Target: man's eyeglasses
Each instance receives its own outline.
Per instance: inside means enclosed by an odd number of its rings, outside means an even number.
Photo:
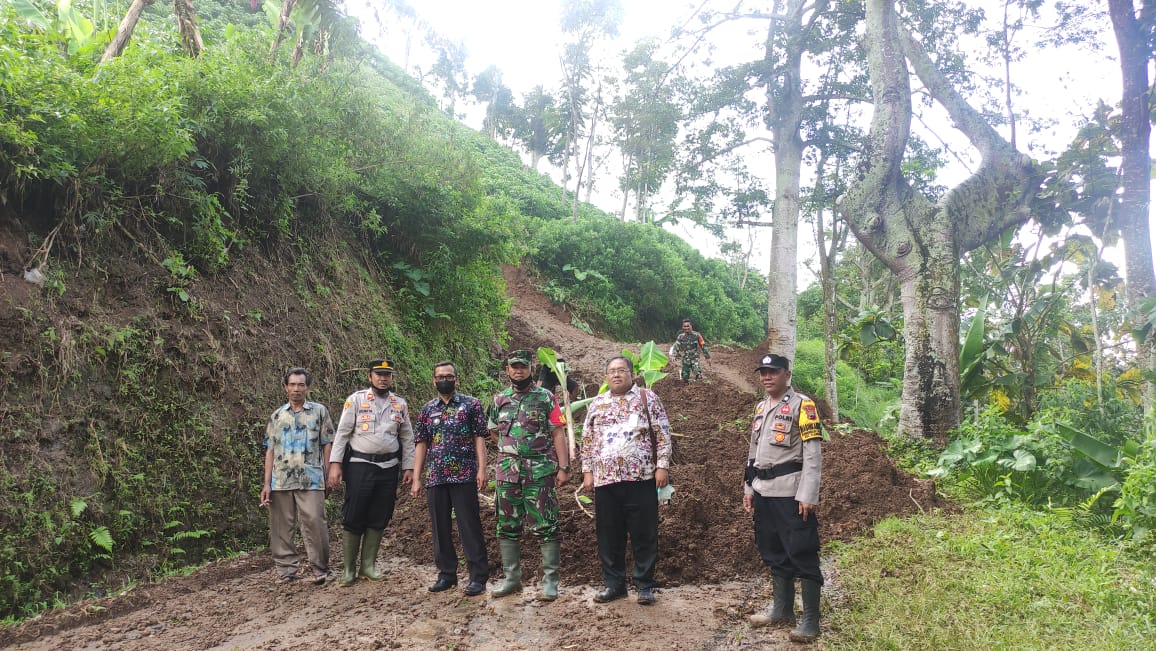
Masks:
[[[450,381],[456,379],[456,375],[437,375],[433,378],[437,381]]]
[[[606,374],[611,376],[620,375],[628,375],[632,372],[628,369],[624,368],[614,368],[612,369],[607,369]]]

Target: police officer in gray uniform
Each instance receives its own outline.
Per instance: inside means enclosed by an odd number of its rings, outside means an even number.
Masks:
[[[819,540],[816,510],[819,500],[821,465],[821,427],[815,403],[792,387],[789,359],[769,353],[761,358],[757,370],[767,397],[757,405],[752,426],[742,505],[748,513],[753,513],[756,543],[761,557],[773,574],[773,603],[770,613],[751,616],[752,625],[793,626],[796,622],[794,607],[795,579],[799,579],[802,587],[803,614],[798,626],[788,635],[794,642],[812,642],[818,637],[820,592],[823,581],[819,563]]]
[[[408,485],[412,482],[415,459],[415,441],[406,401],[392,391],[394,368],[387,358],[371,361],[368,376],[371,387],[354,393],[347,398],[336,432],[330,457],[328,487],[335,488],[344,480],[346,484],[343,511],[344,572],[338,584],[344,588],[353,584],[359,576],[379,581],[385,577],[376,571],[375,562],[384,531],[393,516],[400,476],[401,484]],[[356,564],[359,552],[361,560],[359,572]]]

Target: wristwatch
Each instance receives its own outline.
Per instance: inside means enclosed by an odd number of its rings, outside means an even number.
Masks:
[[[567,465],[558,467],[558,472],[562,472],[571,473],[571,469],[569,465],[567,464]]]

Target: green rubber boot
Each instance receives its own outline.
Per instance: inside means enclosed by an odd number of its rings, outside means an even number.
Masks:
[[[807,579],[801,579],[801,585],[803,612],[798,626],[789,633],[789,639],[794,642],[803,643],[810,643],[815,641],[819,635],[819,620],[821,585],[818,581]]]
[[[556,600],[558,596],[560,559],[560,541],[541,543],[542,568],[543,574],[541,589],[538,600],[548,602]]]
[[[343,566],[343,573],[338,582],[339,587],[347,587],[352,585],[357,579],[357,563],[358,555],[362,540],[362,536],[352,534],[348,531],[343,531],[343,547],[344,551]]]
[[[378,581],[384,579],[384,575],[377,572],[376,567],[376,562],[377,556],[383,535],[383,530],[366,529],[363,539],[361,553],[360,576],[361,576],[373,581]]]
[[[495,598],[503,597],[522,590],[521,577],[521,563],[520,544],[519,540],[499,539],[499,546],[504,572],[504,579],[498,587],[491,591],[491,595]]]

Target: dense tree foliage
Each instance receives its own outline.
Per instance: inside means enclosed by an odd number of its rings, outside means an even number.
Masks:
[[[674,235],[639,223],[625,223],[609,218],[589,218],[575,223],[554,221],[540,224],[534,231],[532,260],[552,279],[547,291],[557,300],[571,306],[578,317],[618,338],[669,340],[683,318],[690,318],[706,337],[714,341],[737,341],[750,345],[761,340],[764,326],[759,300],[765,297],[765,287],[754,281],[742,288],[726,263],[695,256],[690,246]]]

